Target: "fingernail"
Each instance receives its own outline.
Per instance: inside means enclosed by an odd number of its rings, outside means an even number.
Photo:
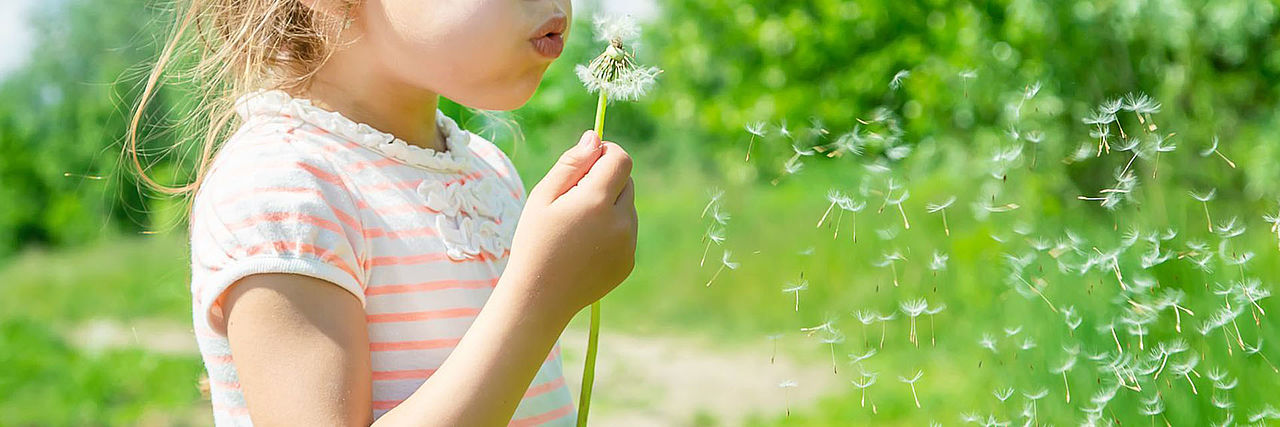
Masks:
[[[578,149],[581,151],[588,152],[593,151],[596,147],[595,141],[597,140],[594,130],[587,130],[583,135],[578,144]]]

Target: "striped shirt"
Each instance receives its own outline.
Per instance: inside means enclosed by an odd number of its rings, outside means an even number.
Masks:
[[[439,152],[415,146],[279,91],[258,91],[242,97],[236,105],[243,123],[222,147],[194,200],[190,223],[192,272],[193,324],[209,378],[215,423],[220,426],[252,425],[225,331],[215,326],[222,323],[225,291],[240,278],[257,273],[293,273],[323,279],[352,293],[364,307],[371,351],[373,418],[380,417],[412,394],[451,353],[488,298],[507,262],[511,237],[526,195],[524,187],[510,160],[489,141],[458,128],[455,122],[437,111],[436,123],[446,137],[447,150]],[[513,416],[511,425],[572,425],[577,414],[562,373],[559,342],[543,363]]]

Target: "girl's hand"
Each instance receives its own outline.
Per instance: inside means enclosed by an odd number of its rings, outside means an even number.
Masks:
[[[634,184],[630,176],[632,158],[617,143],[601,142],[595,131],[587,131],[576,146],[566,151],[541,181],[530,191],[513,240],[511,254],[504,274],[530,279],[514,281],[530,288],[525,290],[543,306],[569,316],[602,297],[624,280],[633,271],[637,228],[637,219],[634,203]]]

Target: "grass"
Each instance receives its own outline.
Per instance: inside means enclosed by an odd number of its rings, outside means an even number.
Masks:
[[[781,334],[779,349],[826,367],[832,346],[798,332],[828,320],[848,338],[834,345],[842,384],[860,377],[860,368],[844,364],[846,353],[878,350],[861,368],[880,374],[863,408],[858,388],[822,399],[812,410],[754,414],[751,425],[922,424],[934,421],[955,425],[964,413],[1016,420],[1026,393],[1047,388],[1036,409],[1040,421],[1062,424],[1081,420],[1080,408],[1112,378],[1084,358],[1069,375],[1072,404],[1065,403],[1061,377],[1048,370],[1063,359],[1062,345],[1076,343],[1087,353],[1116,349],[1111,334],[1096,328],[1123,313],[1114,300],[1123,295],[1111,271],[1099,268],[1083,276],[1059,272],[1051,257],[1039,256],[1025,269],[1026,277],[1045,279],[1044,297],[1019,295],[1009,283],[1006,254],[1021,254],[1035,237],[1058,239],[1067,228],[1104,250],[1118,244],[1129,225],[1148,232],[1173,226],[1180,234],[1167,245],[1180,250],[1188,239],[1218,242],[1204,227],[1203,205],[1185,194],[1191,179],[1162,169],[1160,181],[1140,196],[1142,205],[1123,207],[1113,214],[1077,199],[1062,176],[1015,169],[1004,182],[1004,195],[1022,205],[1018,210],[977,219],[969,203],[981,197],[985,173],[972,171],[980,156],[941,149],[900,166],[912,192],[904,207],[913,227],[903,230],[899,212],[872,199],[855,220],[844,215],[840,238],[832,240],[833,217],[821,228],[813,227],[830,203],[824,195],[832,187],[854,194],[867,172],[840,162],[810,162],[800,174],[781,178],[777,185],[708,174],[680,154],[637,151],[637,203],[641,220],[637,268],[629,280],[604,300],[604,327],[623,332],[706,336],[727,349],[753,348],[769,359],[766,335]],[[0,328],[4,347],[24,350],[3,352],[3,366],[20,366],[0,372],[0,389],[18,391],[0,401],[0,413],[15,424],[133,424],[154,413],[180,411],[200,403],[194,384],[202,368],[195,356],[164,356],[131,349],[90,355],[66,340],[67,331],[94,318],[190,322],[186,242],[178,235],[123,237],[90,247],[54,252],[29,251],[0,266]],[[1201,359],[1193,395],[1184,380],[1167,374],[1146,384],[1140,394],[1121,388],[1103,413],[1126,424],[1153,422],[1140,414],[1143,399],[1158,390],[1170,420],[1221,421],[1227,412],[1211,405],[1212,395],[1231,400],[1237,422],[1270,403],[1280,378],[1259,356],[1247,356],[1237,347],[1228,355],[1220,329],[1203,338],[1195,330],[1223,301],[1212,293],[1214,284],[1240,279],[1240,270],[1220,263],[1211,275],[1177,259],[1143,270],[1135,258],[1143,247],[1141,242],[1119,263],[1128,278],[1144,275],[1188,293],[1183,333],[1174,332],[1166,311],[1143,340],[1147,350],[1157,342],[1183,336]],[[1231,247],[1257,253],[1244,272],[1269,284],[1277,280],[1275,240],[1260,217],[1275,207],[1223,193],[1211,206],[1217,221],[1236,215],[1250,228]],[[713,186],[724,189],[723,209],[731,214],[725,246],[742,266],[724,271],[711,287],[703,286],[718,266],[718,248],[712,248],[706,267],[699,266],[707,220],[699,217]],[[917,298],[948,305],[931,323],[927,315],[918,318],[919,347],[908,341],[908,321],[898,310],[899,302]],[[1246,313],[1238,324],[1247,342],[1260,337],[1270,361],[1280,360],[1280,336],[1267,316],[1257,326]],[[554,158],[550,147],[533,147],[517,160],[530,187]],[[850,314],[859,308],[898,313],[879,349],[880,323],[865,328]],[[1241,381],[1234,389],[1215,391],[1205,375],[1214,367]],[[1084,323],[1072,333],[1043,299],[1059,308],[1074,306]],[[949,237],[939,216],[927,214],[928,204],[954,196],[960,200],[948,210]],[[894,249],[906,257],[897,266],[897,288],[892,271],[873,264]],[[782,289],[802,276],[810,283],[798,302]],[[909,387],[896,379],[924,371],[916,387],[921,407],[917,409]],[[936,273],[928,267],[935,250],[950,255],[947,269]],[[1139,353],[1137,339],[1120,330],[1118,339],[1129,354]],[[786,379],[769,372],[745,372],[761,382],[775,385]],[[983,333],[997,338],[997,354],[977,344]],[[1012,387],[1016,393],[1004,403],[993,396],[993,391]],[[1052,157],[1050,145],[1041,144],[1040,162]],[[1017,349],[1028,336],[1036,342],[1030,350]],[[711,414],[697,417],[698,424],[715,424]],[[724,162],[742,162],[741,152],[732,152]],[[1007,338],[1003,329],[1021,327],[1017,335]],[[1270,299],[1261,302],[1268,312],[1275,311]],[[848,238],[856,225],[858,243]],[[1027,227],[1026,237],[1013,231]]]

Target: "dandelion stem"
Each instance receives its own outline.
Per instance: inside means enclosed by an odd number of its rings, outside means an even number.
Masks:
[[[588,343],[585,357],[579,403],[579,408],[577,422],[577,427],[585,427],[587,422],[593,385],[596,360],[599,344],[600,316],[601,308],[598,300],[591,304]],[[608,97],[606,91],[601,90],[599,94],[595,120],[595,132],[599,138],[603,139]]]
[[[712,243],[712,239],[708,238],[707,241],[706,247],[704,248],[704,252],[702,256],[702,258],[699,264],[700,267],[705,265],[705,261],[706,255],[709,250],[709,248]]]
[[[921,405],[918,399],[918,398],[915,387],[914,388],[914,383],[910,384],[913,396],[913,399],[917,408],[921,408]]]
[[[595,365],[598,348],[599,333],[600,325],[600,302],[597,301],[591,304],[590,315],[589,340],[585,358],[581,394],[579,399],[580,405],[580,409],[578,415],[577,425],[581,427],[585,426],[587,420],[594,377]]]
[[[745,161],[749,162],[752,148],[754,144],[754,140],[755,136],[753,135],[752,134],[749,144],[746,155]]]

